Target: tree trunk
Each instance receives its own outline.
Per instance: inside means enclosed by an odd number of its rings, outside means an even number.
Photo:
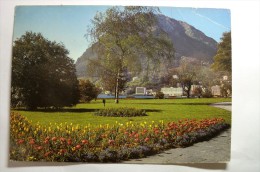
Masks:
[[[187,98],[190,98],[190,96],[191,84],[189,84],[187,88],[188,88],[187,91]]]
[[[116,82],[115,95],[115,103],[118,104],[119,102],[119,70],[118,72]]]

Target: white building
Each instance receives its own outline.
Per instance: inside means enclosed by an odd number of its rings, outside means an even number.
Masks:
[[[146,93],[146,88],[144,87],[136,87],[136,94],[143,95],[147,94]]]
[[[219,85],[216,85],[211,87],[211,92],[213,96],[221,96],[221,89]]]
[[[168,96],[178,96],[176,97],[181,96],[182,96],[183,92],[183,91],[182,87],[163,87],[165,88],[161,88],[161,92],[167,97]]]

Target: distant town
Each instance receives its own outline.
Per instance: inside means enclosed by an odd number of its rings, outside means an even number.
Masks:
[[[159,92],[153,91],[153,89],[148,89],[145,87],[136,87],[135,90],[135,94],[127,94],[127,91],[122,91],[120,94],[119,98],[140,98],[145,99],[143,98],[150,99],[156,98],[156,94]],[[185,98],[187,97],[185,93],[183,88],[179,82],[177,85],[177,87],[162,87],[160,91],[162,94],[163,92],[163,98],[167,98],[165,99],[172,98]],[[231,91],[229,90],[227,90],[227,95],[223,95],[223,93],[221,91],[221,85],[214,85],[216,86],[212,86],[210,92],[213,98],[214,97],[231,97]],[[194,98],[199,98],[203,96],[199,94],[198,95],[197,90],[198,88],[202,90],[202,92],[205,92],[206,91],[204,87],[200,85],[191,85],[190,95]],[[97,98],[115,98],[114,93],[113,93],[109,91],[105,91],[100,94],[99,94]],[[228,76],[224,75],[222,79],[223,82],[228,81]]]

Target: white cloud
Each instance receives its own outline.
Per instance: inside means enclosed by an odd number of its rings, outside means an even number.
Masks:
[[[195,10],[192,10],[192,14],[193,13],[198,16],[216,25],[225,29],[230,30],[230,28],[223,25],[219,23],[218,22],[211,19],[210,18],[200,14]]]

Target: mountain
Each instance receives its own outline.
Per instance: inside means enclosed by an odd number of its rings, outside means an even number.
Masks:
[[[174,47],[176,51],[176,57],[178,58],[184,56],[188,57],[192,57],[206,61],[211,62],[213,61],[213,57],[216,53],[217,49],[217,42],[213,39],[209,37],[208,37],[202,32],[185,22],[176,20],[163,15],[158,15],[158,27],[167,33],[172,41],[173,41]]]
[[[178,65],[178,61],[182,56],[194,58],[207,63],[213,63],[213,57],[217,51],[217,42],[213,39],[207,36],[202,32],[194,27],[185,22],[176,20],[175,19],[159,14],[161,15],[157,15],[158,20],[156,26],[155,24],[155,29],[161,30],[167,33],[169,37],[173,42],[176,53],[175,55],[176,59],[173,65]],[[83,54],[82,56],[78,58],[76,63],[77,77],[86,77],[86,66],[88,59],[95,58],[96,55],[92,48],[88,48]]]

